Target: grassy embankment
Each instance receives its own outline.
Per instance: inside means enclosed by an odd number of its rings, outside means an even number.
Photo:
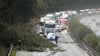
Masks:
[[[78,18],[71,18],[73,19],[69,20],[69,30],[73,35],[75,37],[86,42],[92,47],[98,51],[100,52],[100,36],[96,36],[96,35],[91,29],[79,22]]]

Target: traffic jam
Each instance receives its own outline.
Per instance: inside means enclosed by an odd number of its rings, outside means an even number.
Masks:
[[[47,38],[50,42],[54,41],[56,44],[59,37],[60,38],[59,32],[63,32],[62,31],[67,29],[68,27],[68,23],[70,19],[74,16],[79,15],[77,14],[81,15],[85,13],[87,14],[100,13],[100,8],[92,9],[94,8],[90,9],[82,9],[78,11],[74,10],[61,11],[53,13],[49,13],[44,16],[40,18],[40,26],[39,24],[40,27],[39,32],[40,36],[44,37],[48,37]]]
[[[68,19],[69,21],[71,17],[76,15],[77,13],[77,11],[62,11],[58,12],[52,13],[47,14],[44,16],[40,18],[40,24],[39,35],[43,37],[46,37],[49,41],[54,43],[57,44],[58,40],[59,37],[60,39],[60,35],[59,32],[61,32],[66,29],[68,28]]]

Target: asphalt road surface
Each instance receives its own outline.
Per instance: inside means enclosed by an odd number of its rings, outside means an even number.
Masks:
[[[64,50],[66,51],[62,52],[60,52],[54,53],[56,54],[52,56],[89,56],[86,52],[79,47],[77,43],[74,42],[74,41],[67,32],[67,30],[65,30],[61,32],[61,37],[59,39],[58,46]]]

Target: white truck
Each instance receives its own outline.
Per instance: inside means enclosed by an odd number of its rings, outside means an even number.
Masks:
[[[53,19],[51,19],[47,20],[46,18],[44,26],[45,27],[44,34],[46,37],[49,32],[55,33],[56,21]]]
[[[46,17],[50,19],[54,19],[54,14],[50,13],[45,16]]]
[[[45,35],[43,36],[47,36],[48,33],[55,33],[57,28],[56,27],[56,19],[55,19],[53,14],[48,14],[45,16],[40,18],[40,34]]]
[[[47,14],[46,16],[40,18],[40,29],[39,29],[39,32],[40,34],[44,34],[45,35],[46,34],[45,31],[46,31],[46,27],[44,26],[49,25],[50,23],[48,24],[48,22],[54,20],[54,15],[53,14]],[[48,20],[50,20],[48,21]],[[52,23],[51,23],[52,24]]]

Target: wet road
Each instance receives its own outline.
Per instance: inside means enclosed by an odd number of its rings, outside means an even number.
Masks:
[[[63,30],[65,31],[62,31],[61,36],[59,39],[59,41],[58,46],[64,50],[66,51],[62,52],[60,52],[54,53],[56,54],[52,56],[89,56],[86,52],[79,47],[77,43],[74,42],[74,41],[67,32],[67,30]]]

